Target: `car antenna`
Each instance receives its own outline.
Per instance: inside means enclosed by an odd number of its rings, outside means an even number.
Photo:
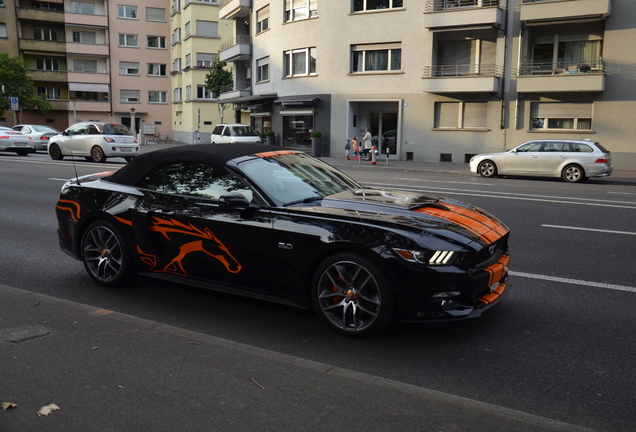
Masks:
[[[78,186],[82,186],[81,185],[77,171],[77,170],[74,157],[72,150],[71,149],[71,153],[72,161],[75,173],[76,179]]]

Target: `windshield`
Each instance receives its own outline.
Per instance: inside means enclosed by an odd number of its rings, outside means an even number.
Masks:
[[[263,157],[246,161],[239,165],[240,169],[260,188],[277,203],[287,205],[321,199],[330,195],[349,190],[363,188],[360,184],[335,168],[321,161],[303,153],[291,153],[287,154],[276,154],[270,157]]]
[[[233,126],[232,128],[234,137],[235,136],[259,136],[255,130],[250,126]]]
[[[128,127],[122,124],[105,124],[104,127],[104,134],[107,135],[132,135],[132,133],[128,128]]]

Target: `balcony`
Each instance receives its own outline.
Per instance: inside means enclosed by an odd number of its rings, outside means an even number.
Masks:
[[[80,112],[88,111],[93,112],[105,112],[107,113],[111,111],[111,103],[108,101],[95,101],[73,100],[49,100],[52,110],[57,110],[73,112],[73,111]]]
[[[19,39],[19,49],[22,50],[35,51],[50,52],[57,57],[57,54],[65,52],[65,48],[66,46],[65,42],[57,41],[49,41],[30,39]]]
[[[97,72],[78,72],[68,71],[68,82],[86,83],[105,84],[110,84],[110,75],[107,71]]]
[[[224,43],[220,47],[220,52],[219,57],[221,61],[229,62],[233,62],[249,60],[251,57],[251,36],[247,35],[239,35],[234,38]]]
[[[32,20],[36,21],[49,22],[64,23],[64,13],[60,11],[50,10],[35,9],[23,8],[17,8],[16,12],[18,20]]]
[[[65,51],[70,55],[76,54],[83,55],[92,55],[109,56],[109,46],[105,44],[98,44],[76,43],[66,43]]]
[[[104,15],[84,14],[66,12],[64,15],[64,18],[67,25],[91,26],[104,27],[108,27],[108,16]]]
[[[219,19],[231,20],[237,18],[242,18],[250,16],[251,0],[221,0],[219,4]]]
[[[503,28],[505,21],[505,12],[507,0],[428,0],[425,8],[424,21],[425,27],[433,30],[447,28]]]
[[[240,98],[247,97],[252,95],[251,84],[251,80],[244,81],[239,81],[235,83],[222,87],[218,98],[220,102],[228,102]]]
[[[502,67],[495,65],[447,65],[443,66],[428,66],[424,68],[423,83],[423,92],[440,94],[445,93],[498,93],[501,89],[501,79],[503,71]]]
[[[522,64],[519,70],[517,81],[517,91],[523,93],[542,93],[565,92],[601,92],[605,90],[605,66],[603,61],[599,60],[591,62],[583,62],[579,65],[572,65],[569,63],[538,63]]]
[[[522,0],[520,14],[521,21],[528,23],[536,23],[590,18],[603,19],[607,18],[610,14],[611,0]]]
[[[28,69],[28,74],[30,78],[34,81],[55,82],[68,82],[68,71],[60,71],[42,70]]]

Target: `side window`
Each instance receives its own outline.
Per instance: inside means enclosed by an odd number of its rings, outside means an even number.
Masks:
[[[161,167],[147,175],[137,186],[161,192],[217,200],[224,194],[234,192],[242,193],[250,202],[253,197],[252,191],[244,183],[224,169],[203,163],[192,162],[173,164]]]
[[[579,144],[580,152],[593,152],[594,150],[589,146],[585,144]]]
[[[545,152],[562,152],[564,147],[564,143],[562,142],[545,142],[542,151]]]
[[[100,132],[95,125],[90,125],[88,128],[86,133],[90,135],[96,135],[100,134]]]
[[[87,126],[83,125],[82,126],[78,126],[70,128],[69,131],[68,135],[78,135],[85,134]]]
[[[529,143],[522,145],[524,146],[519,147],[518,152],[539,152],[541,147],[543,143],[541,142],[531,142],[533,143]]]
[[[223,127],[224,126],[216,126],[213,130],[212,134],[216,135],[220,135],[222,133]]]
[[[226,126],[223,132],[223,136],[229,136],[227,137],[231,136],[231,131],[229,126]]]

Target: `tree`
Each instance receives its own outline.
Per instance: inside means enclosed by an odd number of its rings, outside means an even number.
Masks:
[[[44,94],[37,96],[34,84],[32,80],[28,75],[19,57],[10,57],[4,53],[0,53],[0,83],[2,84],[3,92],[0,96],[0,116],[10,109],[10,97],[16,97],[19,99],[20,109],[25,110],[37,109],[41,114],[45,114],[50,111],[51,107]]]
[[[212,67],[213,67],[212,71],[207,74],[205,84],[207,89],[212,93],[213,97],[218,98],[224,86],[233,85],[233,80],[232,71],[225,69],[227,63],[219,59],[221,58],[217,55],[214,60]],[[223,122],[223,115],[224,111],[228,106],[230,104],[217,103],[222,124]]]

